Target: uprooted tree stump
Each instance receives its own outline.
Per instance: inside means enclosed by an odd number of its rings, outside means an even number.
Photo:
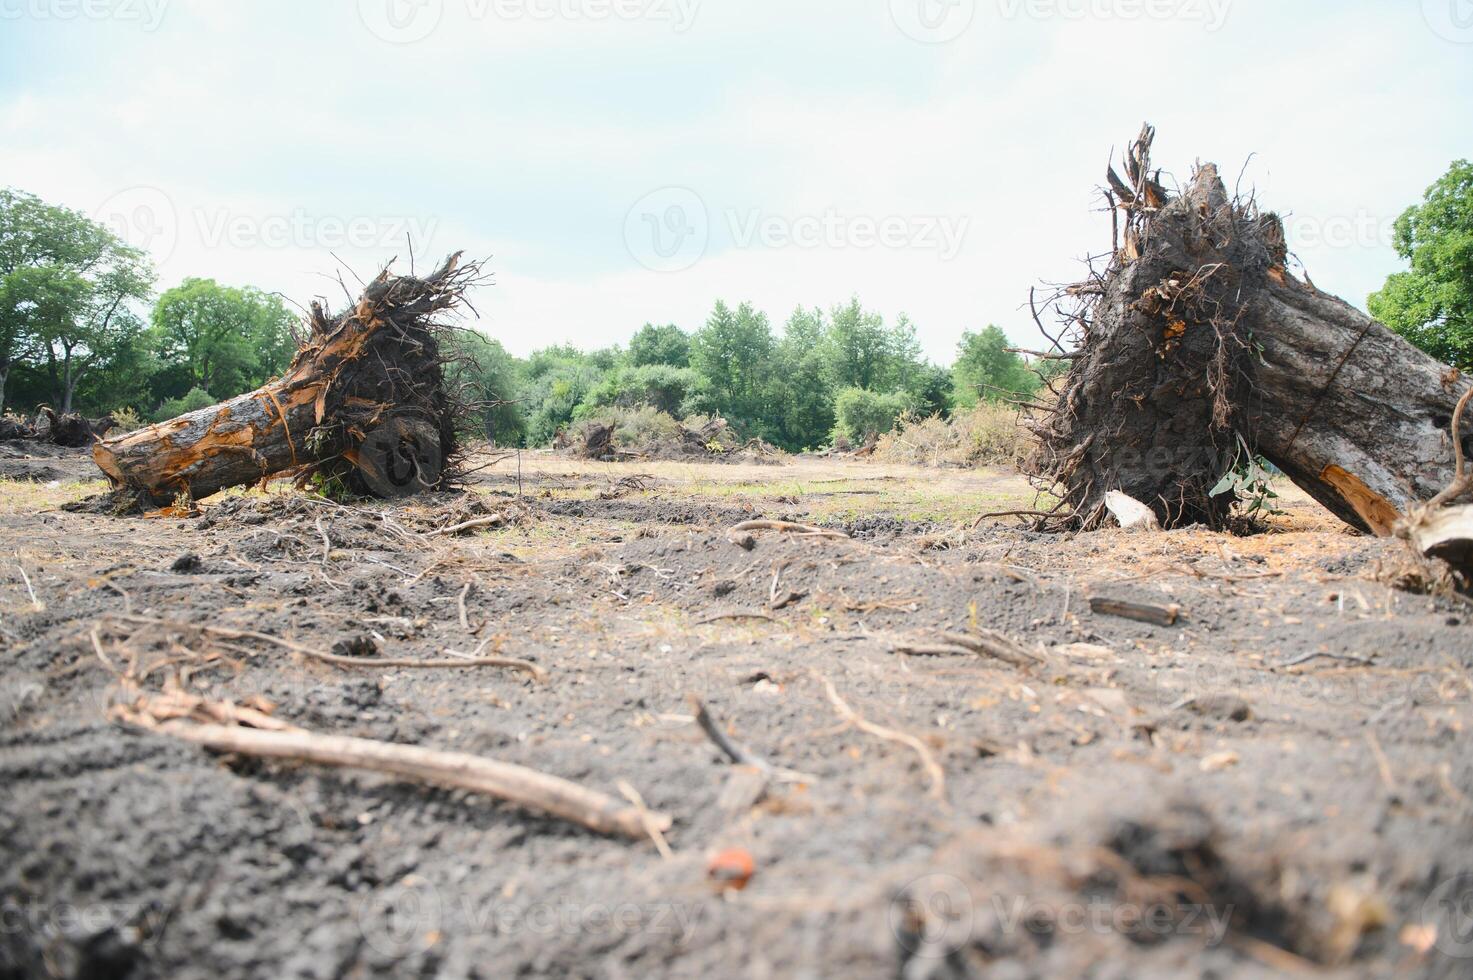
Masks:
[[[140,491],[160,503],[185,494],[195,498],[291,471],[337,480],[349,491],[393,498],[443,486],[456,453],[456,431],[465,407],[446,389],[444,336],[451,328],[438,317],[462,304],[465,290],[480,279],[478,264],[460,265],[458,252],[428,277],[390,276],[387,269],[367,285],[355,305],[332,317],[316,302],[311,308],[310,333],[282,378],[224,403],[96,444],[93,458],[116,487]]]
[[[1150,166],[1154,130],[1147,125],[1125,156],[1126,179],[1109,168],[1106,197],[1115,221],[1115,239],[1104,271],[1059,292],[1048,303],[1064,326],[1054,345],[1048,356],[1071,364],[1066,376],[1049,384],[1056,398],[1049,406],[1032,405],[1027,423],[1041,441],[1025,469],[1061,502],[1039,525],[1091,529],[1108,522],[1110,492],[1122,492],[1152,508],[1163,527],[1227,524],[1237,497],[1224,489],[1224,476],[1262,456],[1333,513],[1361,531],[1406,538],[1422,553],[1445,558],[1473,585],[1473,508],[1451,506],[1472,489],[1463,458],[1473,454],[1473,440],[1459,424],[1470,382],[1456,370],[1440,364],[1355,308],[1292,274],[1282,220],[1250,199],[1230,198],[1215,166],[1199,166],[1185,191],[1173,197]]]
[[[43,407],[32,424],[13,416],[0,416],[0,441],[42,441],[65,448],[86,448],[102,438],[118,424],[111,415],[96,419],[90,419],[75,413],[58,415],[48,407]]]
[[[1110,168],[1106,195],[1115,218],[1115,241],[1105,271],[1060,291],[1049,303],[1064,325],[1050,357],[1070,362],[1068,375],[1052,384],[1056,403],[1033,411],[1028,423],[1041,440],[1027,470],[1063,503],[1048,524],[1089,529],[1107,522],[1106,495],[1119,490],[1148,505],[1166,528],[1199,523],[1221,528],[1229,517],[1235,495],[1221,492],[1221,479],[1247,457],[1261,455],[1332,512],[1356,528],[1382,535],[1396,534],[1400,522],[1452,483],[1455,455],[1450,434],[1457,404],[1470,383],[1348,304],[1290,273],[1283,223],[1276,214],[1260,212],[1255,201],[1230,198],[1215,166],[1200,166],[1180,196],[1171,196],[1149,164],[1154,132],[1148,125],[1126,154],[1126,180]]]

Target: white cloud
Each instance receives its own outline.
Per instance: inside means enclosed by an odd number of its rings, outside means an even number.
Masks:
[[[1201,17],[1034,16],[1055,8],[1025,0],[978,0],[969,28],[949,44],[917,44],[892,21],[889,0],[821,0],[797,6],[772,0],[702,0],[684,32],[657,18],[484,16],[467,0],[423,0],[445,13],[425,40],[396,46],[373,34],[352,3],[320,8],[269,0],[249,6],[174,0],[156,33],[128,24],[19,23],[0,49],[15,62],[0,78],[0,180],[90,212],[127,190],[155,187],[180,216],[161,284],[197,274],[279,290],[300,300],[337,293],[333,252],[365,276],[397,252],[397,229],[415,224],[419,261],[456,248],[491,257],[499,285],[477,298],[488,328],[518,352],[565,338],[590,347],[623,340],[645,320],[698,326],[716,297],[753,301],[780,323],[796,305],[831,305],[853,294],[890,316],[908,312],[932,357],[947,359],[962,330],[997,321],[1022,341],[1034,334],[1024,307],[1031,284],[1075,276],[1081,256],[1107,246],[1109,219],[1093,212],[1107,156],[1148,117],[1159,126],[1158,162],[1183,179],[1196,158],[1216,160],[1230,176],[1256,151],[1247,179],[1266,206],[1293,211],[1298,250],[1318,283],[1358,303],[1399,263],[1384,243],[1387,224],[1468,147],[1473,57],[1428,28],[1416,3],[1238,0],[1214,9],[1226,16],[1216,32]],[[834,212],[852,218],[966,221],[957,256],[944,262],[934,249],[734,247],[727,213],[771,217],[790,230]],[[623,238],[632,204],[667,185],[695,190],[713,217],[710,248],[690,270],[661,276],[641,268]],[[1132,0],[1106,0],[1106,11],[1129,11]]]

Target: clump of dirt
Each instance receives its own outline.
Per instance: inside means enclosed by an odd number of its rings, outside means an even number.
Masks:
[[[0,440],[0,478],[44,483],[56,481],[71,482],[100,479],[101,475],[86,449],[60,446],[38,438]]]

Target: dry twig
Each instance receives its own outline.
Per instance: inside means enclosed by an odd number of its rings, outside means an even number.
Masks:
[[[479,793],[561,818],[600,833],[639,839],[669,830],[672,820],[641,806],[629,807],[607,795],[533,769],[459,752],[445,752],[355,737],[324,735],[287,725],[259,712],[227,706],[211,706],[185,695],[186,699],[146,698],[133,707],[114,709],[114,719],[219,751],[261,758],[284,759],[337,767],[365,769],[411,780]],[[222,708],[238,721],[255,727],[219,723]],[[205,722],[193,720],[204,714]]]
[[[860,715],[844,701],[829,678],[817,674],[819,680],[824,684],[829,700],[846,725],[881,739],[904,745],[912,749],[918,755],[930,781],[930,795],[937,800],[945,800],[945,773],[928,747],[915,736],[878,725],[867,720]]]

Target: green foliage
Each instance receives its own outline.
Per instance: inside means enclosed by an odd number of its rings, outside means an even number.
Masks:
[[[521,365],[499,341],[473,330],[462,330],[454,335],[457,347],[447,380],[460,391],[467,401],[477,406],[476,416],[480,424],[480,435],[497,446],[510,447],[522,445],[526,437],[527,421],[521,401],[525,384]]]
[[[48,204],[24,192],[6,189],[0,191],[0,404],[11,364],[20,364],[45,386],[50,402],[58,411],[71,411],[82,381],[99,382],[131,365],[128,352],[137,342],[141,324],[133,305],[147,298],[154,279],[151,263],[140,250],[130,247],[109,230],[79,212]]]
[[[711,386],[707,379],[692,369],[675,367],[660,363],[618,370],[610,374],[592,391],[587,400],[589,406],[598,408],[607,407],[634,408],[645,406],[678,418],[711,412],[714,406]]]
[[[111,413],[115,423],[115,431],[122,433],[132,432],[141,428],[146,424],[143,418],[133,407],[125,407],[114,409]]]
[[[915,367],[920,364],[920,349],[914,326],[903,315],[893,328],[887,328],[879,314],[863,310],[858,298],[851,298],[849,303],[833,308],[823,342],[830,385],[836,390],[853,387],[874,391],[892,391],[905,387]]]
[[[1374,316],[1436,359],[1463,369],[1473,369],[1473,163],[1461,159],[1426,192],[1423,203],[1410,208],[1396,221],[1395,242],[1398,253],[1411,264],[1410,271],[1392,274],[1381,291],[1370,296],[1367,307]]]
[[[769,420],[762,437],[782,448],[793,451],[815,448],[829,439],[834,425],[834,395],[825,358],[823,317],[820,311],[798,309],[785,325],[784,337],[775,351],[767,398]]]
[[[632,338],[629,348],[629,359],[632,366],[639,367],[649,365],[666,365],[678,368],[690,367],[690,337],[674,325],[657,326],[647,323]]]
[[[1268,461],[1253,453],[1240,434],[1237,455],[1229,471],[1210,493],[1213,498],[1232,493],[1246,516],[1277,514],[1281,512],[1274,502],[1279,496],[1272,488],[1272,468]]]
[[[709,380],[713,400],[718,409],[730,422],[746,429],[760,430],[770,414],[766,396],[776,344],[767,316],[743,302],[734,312],[724,302],[718,301],[705,326],[691,339],[691,367]]]
[[[907,411],[906,398],[900,394],[883,394],[860,388],[851,387],[840,391],[835,402],[836,423],[834,433],[836,439],[841,436],[856,444],[861,443],[871,435],[884,435],[894,429],[898,418]]]
[[[154,422],[164,421],[217,404],[217,399],[201,388],[196,387],[190,390],[182,397],[168,400],[162,403],[154,415]]]
[[[995,401],[1018,395],[1027,396],[1036,391],[1040,383],[1021,356],[1006,349],[1012,345],[1005,333],[998,326],[989,326],[980,332],[967,331],[958,346],[958,359],[953,369],[956,405],[969,408],[982,400]]]
[[[936,416],[945,417],[951,414],[955,399],[952,372],[948,369],[929,364],[922,364],[917,366],[907,384],[906,391],[910,412],[921,418]]]
[[[163,365],[154,386],[160,397],[200,389],[222,398],[258,387],[285,370],[296,348],[291,329],[296,320],[279,298],[251,287],[237,288],[222,286],[213,280],[191,278],[160,296],[153,311],[147,345]]]
[[[623,439],[636,442],[660,437],[677,418],[710,414],[725,417],[733,440],[758,437],[791,451],[820,447],[839,433],[855,441],[891,430],[902,413],[925,419],[928,427],[948,426],[955,407],[977,404],[976,383],[1027,394],[1036,384],[1021,358],[1006,353],[1007,337],[997,328],[966,336],[955,372],[925,361],[914,326],[903,314],[891,324],[853,298],[830,309],[800,308],[776,336],[766,314],[747,304],[716,303],[702,328],[689,335],[673,324],[645,323],[627,344],[586,352],[561,344],[516,359],[497,341],[469,330],[457,337],[447,380],[478,408],[476,432],[499,445],[547,445],[560,431],[594,417],[617,417]],[[147,317],[140,308],[154,281],[148,258],[82,214],[50,205],[21,191],[0,190],[0,410],[8,393],[18,404],[99,413],[123,410],[132,425],[142,417],[171,418],[256,388],[286,368],[295,350],[292,316],[279,299],[252,287],[232,287],[194,277],[163,293]]]
[[[591,358],[565,345],[536,352],[529,359],[526,382],[522,390],[522,401],[526,422],[525,428],[527,445],[540,446],[552,442],[559,430],[565,430],[573,422],[576,410],[585,403],[593,390],[603,380],[603,373]]]

